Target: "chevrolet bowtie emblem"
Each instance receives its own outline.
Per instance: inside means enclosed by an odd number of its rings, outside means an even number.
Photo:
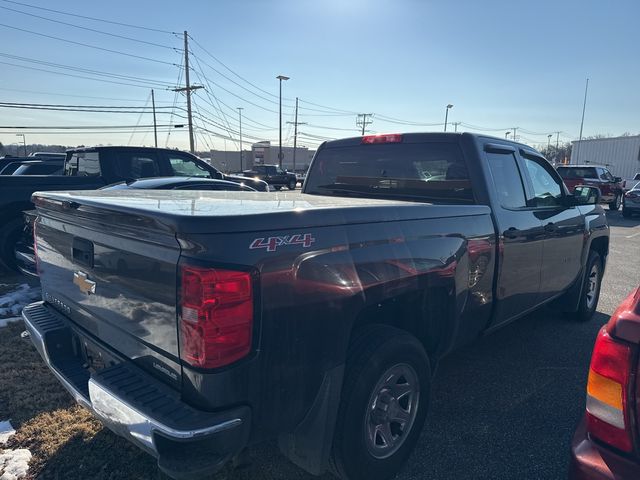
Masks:
[[[79,287],[80,291],[89,295],[91,294],[95,294],[96,288],[96,282],[92,281],[88,279],[88,275],[83,272],[79,271],[74,273],[73,283]]]

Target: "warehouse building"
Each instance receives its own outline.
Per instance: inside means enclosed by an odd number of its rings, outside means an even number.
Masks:
[[[254,165],[269,164],[278,164],[278,145],[267,141],[256,143],[252,145],[251,150],[244,150],[242,154],[242,169],[241,166],[240,151],[211,150],[209,162],[218,169],[224,172],[239,172],[243,170],[251,169]],[[282,167],[291,171],[295,171],[301,173],[306,172],[316,151],[310,150],[304,146],[300,146],[295,149],[295,167],[294,164],[294,151],[293,147],[282,146],[283,156]]]
[[[571,164],[590,164],[607,166],[613,175],[621,177],[624,179],[633,177],[636,173],[640,172],[640,135],[628,136],[605,138],[592,139],[572,142]]]

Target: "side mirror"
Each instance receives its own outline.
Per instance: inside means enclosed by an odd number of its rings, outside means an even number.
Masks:
[[[574,188],[573,196],[576,205],[594,205],[600,203],[601,194],[600,189],[596,187],[589,186],[583,185],[579,185]]]
[[[622,178],[620,177],[614,177],[614,181],[617,183],[618,183],[622,182]]]

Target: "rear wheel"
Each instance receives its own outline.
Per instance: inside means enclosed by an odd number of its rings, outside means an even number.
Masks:
[[[603,272],[603,267],[602,260],[597,251],[590,250],[586,268],[586,274],[583,281],[582,293],[579,303],[578,310],[573,314],[576,320],[585,322],[590,320],[593,316],[596,310],[599,298],[601,283]]]
[[[620,194],[616,194],[615,199],[611,202],[609,204],[609,210],[615,211],[619,210],[621,203],[621,196]]]
[[[401,468],[416,444],[426,416],[430,391],[431,370],[428,358],[422,345],[415,337],[403,331],[383,325],[366,326],[357,336],[350,348],[332,450],[332,468],[335,474],[346,480],[381,480],[393,477]]]
[[[297,181],[292,179],[292,180],[289,181],[288,188],[290,190],[294,190],[296,187]]]

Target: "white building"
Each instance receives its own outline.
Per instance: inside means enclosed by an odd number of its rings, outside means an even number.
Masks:
[[[625,178],[632,178],[636,173],[640,172],[640,135],[630,136],[604,138],[576,141],[572,142],[571,164],[594,164],[607,166],[613,175]]]

